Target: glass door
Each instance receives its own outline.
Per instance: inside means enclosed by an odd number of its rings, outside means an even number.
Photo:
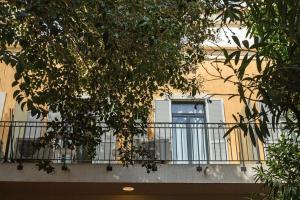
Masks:
[[[172,156],[175,163],[181,164],[204,163],[207,159],[207,147],[205,125],[205,119],[204,106],[203,104],[185,103],[172,103],[172,121],[173,125],[172,136]]]

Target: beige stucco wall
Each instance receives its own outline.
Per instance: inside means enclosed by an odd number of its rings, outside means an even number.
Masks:
[[[4,63],[0,62],[0,92],[5,92],[5,102],[2,116],[0,116],[0,121],[10,121],[11,119],[12,111],[14,110],[15,106],[15,101],[13,98],[13,94],[14,90],[11,85],[14,80],[14,69]],[[4,154],[4,149],[6,148],[6,144],[9,126],[9,124],[4,122],[2,122],[0,126],[0,156]]]
[[[203,87],[199,89],[203,92],[197,95],[200,96],[205,96],[206,98],[212,95],[212,98],[222,99],[224,102],[225,119],[226,123],[230,123],[234,121],[231,114],[241,113],[243,110],[243,105],[239,102],[239,98],[233,98],[229,100],[229,94],[237,94],[237,90],[236,86],[230,83],[226,82],[225,84],[223,80],[215,80],[215,77],[211,76],[211,74],[216,74],[216,72],[211,65],[212,61],[211,60],[207,60],[201,64],[198,69],[196,75],[200,74],[204,81]],[[4,64],[5,63],[0,63],[0,92],[6,92],[6,98],[2,120],[2,121],[10,119],[10,109],[15,109],[15,101],[13,98],[13,93],[15,89],[11,85],[14,80],[14,71],[11,67]],[[222,70],[225,76],[233,74],[229,68],[225,67],[221,64],[218,65]],[[248,73],[254,72],[254,61],[249,68]],[[174,95],[179,95],[180,92],[173,91]]]
[[[232,115],[238,113],[243,113],[243,104],[241,104],[239,98],[237,97],[229,99],[230,94],[237,94],[237,87],[229,82],[224,83],[224,80],[216,79],[213,75],[217,75],[217,71],[211,66],[217,64],[213,62],[213,60],[208,59],[200,64],[195,76],[200,75],[203,79],[203,87],[199,89],[203,92],[197,94],[197,98],[206,98],[210,97],[216,99],[223,99],[224,105],[225,123],[233,123],[234,121]],[[13,98],[13,93],[15,88],[12,88],[11,84],[14,79],[14,71],[11,67],[4,64],[5,63],[0,63],[0,91],[6,92],[6,98],[2,121],[3,120],[9,120],[11,110],[19,110],[18,113],[22,113],[19,108],[16,104]],[[240,154],[240,147],[236,148],[237,144],[239,144],[239,139],[235,134],[231,134],[228,141],[228,145],[232,145],[231,152],[228,152],[228,155],[235,158]],[[233,74],[232,70],[221,63],[218,63],[220,69],[222,69],[222,73],[225,77]],[[252,62],[247,70],[247,74],[256,73],[255,66],[255,62]],[[7,133],[7,127],[4,131],[0,126],[1,132],[0,138],[2,141],[6,141]],[[16,120],[21,120],[26,119],[27,114],[25,111],[24,114],[25,118],[18,114]],[[246,143],[243,144],[245,149],[251,144],[249,137]],[[173,95],[181,95],[181,93],[173,90]],[[152,116],[149,118],[153,118],[153,113]]]
[[[12,86],[11,86],[14,79],[15,70],[11,67],[2,62],[0,62],[0,92],[4,92],[6,93],[6,97],[4,109],[2,119],[0,120],[5,121],[9,121],[10,119],[10,110],[15,108],[15,102],[13,98],[13,94],[14,90]]]

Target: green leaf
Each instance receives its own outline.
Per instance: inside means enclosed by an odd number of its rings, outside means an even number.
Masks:
[[[227,53],[227,57],[225,53],[225,58],[226,58],[224,62],[225,65],[231,61],[233,57],[238,53],[236,52],[234,52],[230,54],[228,55]],[[225,51],[224,50],[224,52],[225,52]],[[227,51],[226,50],[226,52],[227,52]]]
[[[228,58],[228,53],[227,49],[225,49],[223,48],[222,50],[225,58]]]
[[[270,134],[267,124],[267,122],[265,119],[264,121],[265,117],[263,120],[260,120],[260,129],[262,134],[266,139],[266,137],[271,135]]]
[[[19,95],[21,91],[19,90],[15,90],[13,94],[13,98],[15,98]]]
[[[20,83],[17,81],[15,81],[12,83],[12,87],[14,87],[18,85]]]
[[[259,128],[257,123],[255,123],[254,126],[255,132],[258,137],[260,141],[264,143],[264,138],[262,134],[260,129]]]
[[[249,49],[249,44],[248,40],[243,40],[242,42],[245,48]]]
[[[239,63],[241,51],[235,51],[237,52],[235,58],[235,65],[237,65]]]
[[[18,62],[16,66],[16,70],[17,72],[15,73],[22,73],[24,69],[24,65],[20,62]]]
[[[256,64],[258,72],[261,73],[262,69],[261,64],[262,64],[262,60],[260,58],[259,54],[257,54],[255,55],[256,59]]]
[[[21,106],[21,110],[24,111],[24,106],[25,106],[27,102],[22,102],[20,108]]]
[[[248,129],[247,124],[244,123],[242,119],[239,124],[240,127],[244,133],[244,136],[247,136],[248,132]]]
[[[241,79],[243,79],[243,77],[245,74],[245,72],[246,68],[247,68],[254,57],[256,55],[253,55],[248,58],[248,52],[244,57],[242,61],[241,65],[238,70],[238,77]]]
[[[24,98],[22,95],[18,95],[16,98],[16,101],[20,104]]]
[[[259,38],[258,37],[254,37],[254,44],[249,48],[253,48],[257,49],[259,46]]]
[[[250,119],[251,119],[252,115],[252,113],[248,105],[246,103],[245,108],[245,113],[247,118]]]
[[[237,36],[233,35],[232,38],[234,41],[238,46],[239,47],[241,48],[241,45],[239,40]]]

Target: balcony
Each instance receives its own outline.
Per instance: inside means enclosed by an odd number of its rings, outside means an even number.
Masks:
[[[230,165],[233,164],[240,164],[243,170],[246,164],[254,164],[264,162],[268,156],[266,148],[269,144],[276,143],[280,135],[280,129],[273,130],[270,125],[269,130],[271,134],[264,145],[257,139],[253,145],[249,136],[245,136],[242,130],[236,129],[223,139],[223,137],[227,130],[236,124],[222,123],[151,123],[144,129],[145,133],[141,136],[134,136],[131,141],[131,145],[132,149],[138,149],[148,153],[147,155],[133,151],[130,158],[133,163],[153,162],[159,164],[178,165],[189,164],[198,166],[197,170],[202,171],[201,165],[220,164]],[[36,162],[40,160],[47,160],[58,164],[62,163],[69,164],[83,163],[100,164],[105,164],[109,166],[113,164],[122,164],[120,154],[121,147],[120,142],[120,136],[113,135],[113,131],[104,125],[102,125],[105,132],[101,137],[101,141],[96,148],[95,157],[91,159],[88,155],[84,147],[78,146],[72,149],[66,147],[66,140],[60,139],[55,147],[47,146],[40,148],[36,148],[36,144],[50,129],[47,122],[30,122],[0,122],[0,137],[1,145],[0,160],[3,162],[16,162],[21,163],[32,162]]]
[[[133,151],[130,158],[134,166],[123,167],[119,153],[122,148],[120,144],[121,136],[113,135],[113,131],[103,124],[104,133],[101,137],[101,142],[97,145],[95,157],[91,159],[87,154],[84,147],[80,146],[70,149],[66,147],[67,140],[59,139],[57,147],[46,146],[37,150],[36,145],[45,134],[51,130],[46,122],[30,122],[0,122],[0,136],[2,153],[0,155],[0,193],[25,195],[32,196],[30,188],[34,188],[39,192],[36,199],[43,198],[47,195],[63,199],[70,198],[75,196],[79,199],[92,199],[91,194],[97,199],[101,199],[105,195],[121,195],[116,199],[122,199],[123,192],[122,187],[129,185],[137,189],[129,194],[140,195],[142,200],[148,195],[164,196],[172,194],[174,198],[180,199],[187,196],[191,199],[198,199],[202,197],[206,199],[243,199],[252,193],[261,191],[262,185],[255,182],[253,167],[265,162],[268,157],[266,147],[272,143],[276,143],[281,132],[279,128],[275,130],[269,127],[271,135],[263,145],[259,140],[253,145],[249,136],[245,136],[242,130],[236,129],[225,138],[223,138],[224,133],[235,124],[213,123],[153,123],[144,128],[145,135],[132,138],[130,145],[131,149],[142,149],[148,152],[148,156],[137,154]],[[38,170],[36,163],[42,160],[52,161],[56,172],[49,174]],[[142,164],[147,163],[156,163],[158,170],[147,174]],[[65,163],[70,170],[59,170]]]

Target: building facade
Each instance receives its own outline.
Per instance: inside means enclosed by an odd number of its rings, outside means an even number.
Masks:
[[[263,189],[262,184],[255,183],[253,167],[264,163],[267,158],[266,145],[261,143],[258,139],[255,145],[252,144],[251,139],[238,129],[224,138],[225,132],[233,126],[234,120],[231,114],[242,113],[244,109],[238,98],[228,99],[228,94],[238,93],[236,87],[221,80],[214,80],[212,75],[214,71],[210,65],[216,54],[212,50],[214,46],[208,42],[206,50],[211,54],[199,69],[198,73],[202,75],[204,79],[202,93],[192,97],[174,91],[172,96],[168,96],[156,98],[153,103],[153,114],[145,136],[134,138],[134,144],[150,150],[158,167],[157,171],[146,173],[146,169],[141,166],[146,158],[134,157],[135,165],[127,167],[123,167],[118,154],[118,138],[109,131],[102,136],[102,142],[97,146],[95,158],[91,160],[87,158],[83,149],[68,150],[63,144],[60,149],[44,148],[35,151],[31,144],[47,132],[47,122],[32,117],[30,112],[23,111],[13,98],[14,89],[11,85],[14,75],[14,70],[0,62],[0,132],[1,147],[0,152],[0,191],[1,199],[136,199],[179,199],[183,198],[196,199],[242,199]],[[51,161],[55,167],[55,172],[48,174],[43,171],[39,171],[36,162],[43,159]],[[219,44],[229,49],[233,49],[235,45],[224,43],[222,34]],[[279,132],[272,130],[273,132],[270,142],[276,142]],[[235,26],[237,34],[242,37],[246,33]],[[49,113],[48,121],[55,117],[59,117],[57,113]],[[229,75],[230,71],[225,67],[220,66],[225,74]],[[66,164],[70,170],[60,170]],[[124,191],[125,187],[131,187],[132,191]],[[251,71],[251,66],[248,73],[256,73]]]

